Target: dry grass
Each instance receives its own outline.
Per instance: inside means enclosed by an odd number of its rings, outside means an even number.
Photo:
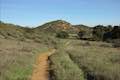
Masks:
[[[67,40],[65,39],[59,39],[59,42],[57,44],[57,49],[56,53],[55,53],[51,56],[50,56],[49,60],[50,58],[50,76],[52,79],[50,80],[85,80],[84,77],[82,70],[71,60],[69,56],[66,52],[65,50],[67,45],[69,44],[68,39]]]
[[[51,69],[50,72],[50,76],[52,79],[53,80],[85,80],[84,77],[82,70],[71,60],[68,54],[66,54],[66,52],[60,50],[60,51],[57,52],[50,57],[50,61],[51,61],[50,65]]]
[[[67,51],[70,56],[70,57],[84,72],[85,78],[87,78],[87,80],[120,80],[120,53],[119,55],[120,51],[118,49],[110,47],[111,45],[111,44],[100,42],[90,42],[90,46],[84,46],[79,44],[87,43],[84,41],[73,41],[75,40],[71,41],[71,43],[68,47],[72,46],[71,47],[73,48],[67,48]]]
[[[50,57],[51,63],[51,68],[52,68],[51,72],[53,80],[120,80],[120,54],[120,50],[111,46],[113,45],[108,43],[102,42],[92,42],[77,40],[64,39],[60,39],[60,42],[58,48],[59,51],[55,54]],[[79,75],[82,74],[81,76]]]
[[[38,44],[38,43],[32,41],[26,42],[21,41],[13,40],[0,39],[0,79],[3,80],[28,80],[30,77],[32,71],[33,63],[34,65],[34,60],[38,53],[39,53],[47,49],[47,47],[46,46],[42,44]]]

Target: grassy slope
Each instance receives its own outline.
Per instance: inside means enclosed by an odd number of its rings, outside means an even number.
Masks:
[[[85,80],[84,77],[82,70],[71,60],[68,54],[67,55],[64,49],[65,46],[66,48],[67,42],[66,40],[62,40],[62,44],[61,41],[58,46],[56,47],[58,47],[57,52],[53,54],[50,58],[51,63],[50,64],[51,69],[50,72],[51,76],[53,80]]]
[[[34,65],[34,61],[37,55],[38,54],[42,52],[43,51],[47,50],[47,47],[45,45],[36,43],[34,42],[25,42],[13,40],[0,39],[0,80],[27,80],[29,79],[32,72],[32,68]]]
[[[111,48],[111,45],[105,43],[97,42],[91,42],[90,44],[83,41],[77,40],[72,40],[66,39],[60,40],[62,43],[61,42],[57,42],[55,41],[59,41],[57,38],[57,40],[50,36],[48,32],[43,32],[42,30],[34,29],[33,30],[35,31],[32,31],[27,28],[23,29],[24,28],[19,28],[19,29],[14,27],[12,28],[13,25],[12,24],[10,29],[8,24],[5,30],[5,25],[2,26],[4,27],[0,27],[0,79],[5,80],[24,80],[29,79],[29,76],[27,75],[30,75],[32,71],[32,67],[34,62],[34,60],[38,53],[42,51],[47,49],[49,47],[51,48],[51,46],[57,48],[58,50],[58,52],[52,56],[51,55],[50,59],[52,63],[51,65],[52,75],[55,79],[56,80],[84,80],[84,76],[90,80],[93,78],[96,80],[120,80],[120,69],[119,71],[120,63],[120,55],[118,50],[114,48]],[[85,74],[83,76],[83,70]],[[90,76],[90,77],[91,78],[87,77]],[[47,45],[49,46],[45,46],[46,45]]]
[[[89,44],[84,41],[71,41],[71,45],[70,43],[69,47],[72,46],[71,48],[67,50],[68,53],[73,61],[84,71],[85,75],[85,77],[89,80],[120,80],[120,68],[119,70],[120,66],[120,51],[115,48],[112,48],[110,44],[108,44],[100,42],[93,42],[89,43]]]
[[[56,53],[53,55],[52,54],[50,61],[51,59],[51,70],[52,68],[51,75],[53,76],[51,76],[53,80],[84,80],[83,71],[82,73],[81,69],[79,69],[79,68],[69,57],[69,55],[63,52],[58,53],[60,52]]]
[[[39,30],[34,29],[26,28],[18,26],[12,24],[0,23],[0,80],[26,80],[30,78],[29,74],[30,75],[31,74],[34,61],[34,60],[37,55],[38,54],[47,49],[53,47],[51,48],[56,47],[53,45],[56,45],[56,41],[50,32],[46,32],[38,29]]]
[[[77,40],[63,39],[62,38],[62,43],[58,43],[60,44],[58,50],[59,51],[50,57],[51,63],[51,73],[53,78],[55,78],[52,80],[86,80],[84,79],[91,80],[120,80],[120,68],[119,70],[120,64],[120,57],[119,50],[115,48],[112,48],[112,45],[107,43],[99,42],[89,42]]]

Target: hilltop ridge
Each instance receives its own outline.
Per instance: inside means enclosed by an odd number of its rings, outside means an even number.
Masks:
[[[44,24],[36,27],[34,28],[24,27],[17,25],[6,23],[5,23],[1,21],[0,22],[0,37],[3,38],[27,38],[25,37],[29,35],[29,38],[34,37],[34,35],[38,34],[36,35],[40,36],[38,35],[43,33],[43,32],[48,34],[51,33],[55,33],[60,31],[64,31],[63,30],[67,32],[74,33],[76,33],[80,31],[81,30],[85,29],[87,28],[89,31],[89,27],[84,27],[86,28],[84,28],[83,24],[81,27],[79,24],[79,28],[77,25],[73,25],[70,23],[66,21],[62,20],[54,20],[56,21],[51,21]]]

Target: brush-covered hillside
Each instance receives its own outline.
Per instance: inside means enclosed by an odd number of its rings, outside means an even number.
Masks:
[[[90,28],[83,25],[78,26],[80,27],[75,27],[78,25],[73,25],[70,23],[66,21],[62,20],[57,20],[55,21],[48,22],[40,26],[39,26],[36,28],[35,29],[48,31],[49,32],[58,32],[62,30],[63,30],[69,33],[76,33],[84,29],[88,29]]]
[[[0,21],[0,80],[31,80],[32,75],[34,67],[36,67],[35,65],[35,61],[37,58],[39,54],[43,53],[52,49],[56,50],[55,51],[52,55],[48,57],[47,62],[48,60],[48,67],[49,65],[47,72],[49,76],[46,77],[51,80],[120,80],[120,30],[120,26],[108,26],[98,25],[94,27],[91,27],[83,25],[73,25],[63,20],[55,20],[57,21],[52,21],[36,27],[32,28],[28,27],[24,27],[17,25],[6,23]]]
[[[70,34],[76,34],[80,31],[84,31],[88,34],[91,33],[92,30],[93,29],[87,26],[81,25],[73,25],[68,22],[67,22],[63,20],[55,20],[57,21],[52,21],[36,27],[34,28],[24,27],[17,25],[7,23],[1,22],[0,23],[0,37],[2,38],[17,39],[22,40],[26,39],[30,39],[32,40],[36,38],[38,39],[43,36],[40,36],[46,34],[49,35],[54,36],[57,32],[64,31]]]

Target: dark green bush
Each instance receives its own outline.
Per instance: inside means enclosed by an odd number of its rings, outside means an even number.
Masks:
[[[96,40],[102,40],[103,39],[103,35],[105,31],[104,28],[104,26],[102,25],[98,25],[94,27],[93,30],[93,38]]]
[[[80,31],[78,34],[79,38],[82,39],[85,34],[85,31]]]
[[[111,39],[112,32],[111,34],[112,26],[111,25],[105,26],[102,25],[98,25],[93,28],[93,32],[92,32],[94,40],[104,40],[104,41],[108,39]]]
[[[120,26],[114,26],[113,30],[111,31],[112,35],[112,38],[115,39],[120,39]]]
[[[118,48],[116,47],[120,47],[120,39],[114,39],[113,42],[113,47]]]
[[[56,37],[61,38],[68,38],[69,36],[69,34],[68,33],[64,31],[61,31],[57,33],[56,36]]]

